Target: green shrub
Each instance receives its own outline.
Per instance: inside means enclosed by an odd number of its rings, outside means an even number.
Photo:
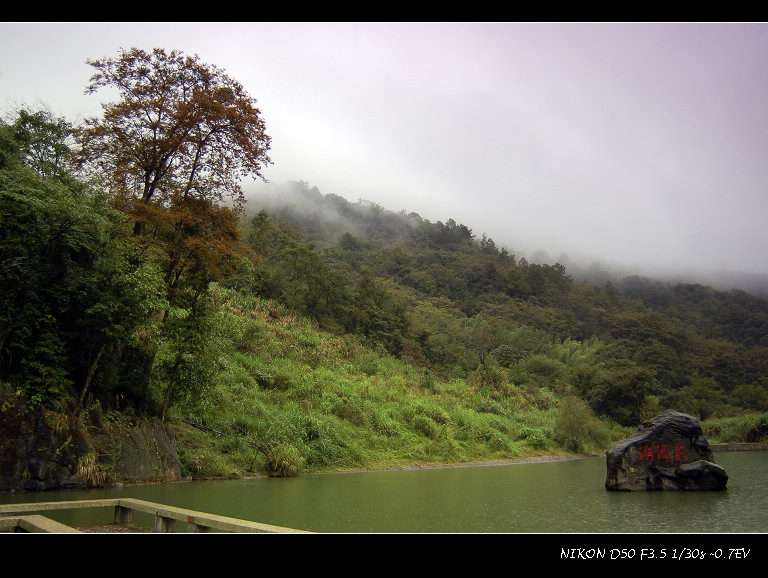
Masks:
[[[497,429],[486,425],[479,433],[480,438],[484,444],[487,444],[490,449],[494,451],[504,451],[508,450],[510,441],[509,437]]]
[[[295,447],[288,445],[279,445],[272,449],[268,458],[266,467],[269,475],[276,477],[292,477],[297,476],[300,472],[304,461],[300,453]]]
[[[574,453],[594,447],[601,448],[608,443],[608,428],[594,416],[588,404],[580,398],[573,396],[564,399],[561,405],[554,431],[554,440],[560,444],[569,451]]]
[[[398,421],[390,416],[385,410],[375,410],[371,412],[371,424],[376,431],[388,437],[393,437],[400,434],[400,425]]]
[[[421,414],[419,414],[412,417],[411,424],[415,431],[431,439],[436,437],[438,430],[438,426],[436,422],[429,417]]]

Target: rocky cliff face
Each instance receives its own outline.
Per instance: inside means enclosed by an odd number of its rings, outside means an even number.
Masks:
[[[114,482],[171,482],[181,480],[181,468],[173,438],[168,430],[157,420],[119,418],[107,423],[98,410],[78,416],[47,411],[40,408],[29,410],[23,400],[12,397],[0,387],[0,491],[74,489]]]

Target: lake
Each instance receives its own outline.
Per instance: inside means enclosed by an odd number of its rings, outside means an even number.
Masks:
[[[730,474],[727,490],[719,492],[652,492],[634,493],[605,491],[605,457],[549,462],[417,470],[306,475],[294,478],[269,478],[140,485],[82,491],[24,492],[0,494],[0,503],[11,503],[129,497],[270,524],[324,533],[756,533],[768,532],[768,451],[716,452],[714,460]],[[60,512],[50,517],[72,525],[111,522],[112,511]],[[136,522],[152,528],[152,518],[136,513]]]

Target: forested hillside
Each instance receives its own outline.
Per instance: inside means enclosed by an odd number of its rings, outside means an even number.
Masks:
[[[706,417],[768,409],[766,373],[768,358],[768,302],[741,290],[723,291],[696,284],[672,283],[634,276],[604,281],[601,285],[573,278],[562,264],[531,263],[517,258],[484,234],[479,237],[456,220],[432,223],[415,214],[394,213],[367,201],[353,203],[300,182],[294,183],[287,206],[278,201],[262,202],[264,211],[252,217],[250,227],[293,230],[305,252],[316,254],[327,270],[319,277],[343,276],[350,295],[335,295],[330,290],[322,304],[302,300],[289,280],[270,288],[272,297],[295,300],[292,306],[330,328],[336,326],[373,338],[393,354],[412,357],[446,378],[469,378],[479,367],[485,369],[484,378],[511,385],[540,379],[563,394],[572,387],[600,414],[627,425],[638,422],[646,413],[672,407]],[[290,252],[277,252],[259,267],[257,278],[272,278],[271,267],[294,270],[296,278],[308,278],[299,263],[284,259]],[[366,314],[343,320],[333,314],[345,303],[360,303],[368,299]],[[567,371],[562,361],[576,353],[586,362]],[[343,283],[330,282],[337,293]],[[251,211],[261,202],[254,198]]]
[[[575,277],[560,263],[530,263],[453,219],[433,223],[413,213],[394,213],[372,202],[351,202],[298,181],[280,201],[245,197],[238,181],[242,173],[259,177],[270,145],[258,110],[239,85],[219,71],[177,53],[130,51],[116,61],[97,61],[92,91],[111,84],[132,87],[104,116],[76,127],[46,111],[20,110],[0,125],[0,382],[15,402],[45,407],[52,419],[77,419],[81,411],[99,409],[113,427],[133,416],[158,416],[175,428],[186,475],[209,476],[268,471],[286,476],[307,469],[395,467],[413,463],[453,463],[551,452],[597,450],[663,409],[674,408],[707,420],[711,434],[724,441],[758,441],[768,432],[768,302],[745,292],[632,277],[596,283]],[[166,72],[148,76],[146,67]]]

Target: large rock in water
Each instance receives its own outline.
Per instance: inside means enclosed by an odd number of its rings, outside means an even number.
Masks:
[[[714,458],[698,419],[690,415],[669,409],[642,425],[633,435],[612,446],[606,453],[607,471],[605,486],[607,490],[641,491],[666,490],[724,490],[729,477],[724,469],[714,463]]]

